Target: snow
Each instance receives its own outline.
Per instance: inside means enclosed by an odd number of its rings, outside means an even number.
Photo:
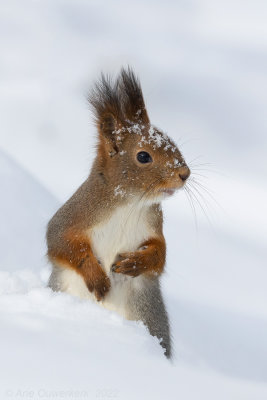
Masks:
[[[121,185],[117,185],[114,189],[114,193],[115,197],[120,196],[122,199],[126,194],[125,188],[124,190]]]
[[[45,227],[50,217],[56,210],[59,204],[55,197],[48,192],[13,160],[6,154],[0,151],[0,171],[1,193],[1,222],[0,227],[1,257],[1,266],[6,268],[9,271],[15,268],[24,268],[35,269],[45,264]],[[32,245],[29,249],[29,243]]]
[[[141,123],[134,123],[130,120],[126,120],[130,126],[124,127],[113,131],[113,134],[117,135],[117,139],[121,141],[121,133],[127,132],[141,136],[140,141],[138,144],[141,148],[145,144],[151,144],[154,150],[157,148],[163,147],[163,150],[166,151],[170,148],[172,152],[176,152],[176,147],[165,133],[160,131],[151,124],[148,130],[148,135],[144,134],[145,126]],[[174,164],[174,168],[177,164],[178,167],[178,162]]]
[[[8,180],[1,202],[5,207],[5,234],[0,239],[9,238],[14,234],[14,227],[11,221],[16,221],[16,239],[24,229],[24,235],[19,247],[13,243],[5,243],[5,250],[14,254],[10,260],[1,253],[0,294],[1,326],[1,357],[0,364],[3,398],[20,397],[22,391],[31,391],[38,397],[51,395],[62,391],[66,399],[76,390],[81,398],[108,397],[134,399],[161,399],[179,393],[183,398],[192,399],[200,393],[206,398],[265,399],[267,394],[267,351],[266,344],[267,330],[266,295],[265,284],[267,275],[264,261],[255,255],[255,244],[245,245],[238,237],[234,239],[224,232],[213,234],[209,229],[203,229],[195,242],[192,224],[177,212],[177,199],[173,198],[166,203],[166,237],[168,245],[168,271],[163,280],[163,288],[172,324],[175,357],[172,363],[166,360],[157,340],[151,337],[141,323],[123,320],[119,315],[101,308],[96,304],[61,293],[53,293],[46,285],[49,274],[49,268],[44,261],[43,235],[46,222],[59,203],[33,178],[1,152],[1,186]],[[178,258],[176,243],[177,230],[180,232]],[[195,251],[188,252],[187,241]],[[15,196],[16,204],[11,203]]]
[[[1,241],[0,264],[0,355],[1,399],[27,398],[75,398],[160,399],[167,398],[196,399],[265,400],[267,396],[267,295],[266,240],[267,236],[266,131],[266,7],[261,0],[244,2],[240,0],[219,2],[203,0],[184,2],[135,1],[131,3],[75,0],[23,1],[0,2],[1,51],[0,103],[1,107],[0,198],[0,237]],[[207,185],[210,194],[202,190],[206,200],[209,222],[196,202],[196,223],[184,191],[164,203],[165,222],[164,227],[168,248],[166,273],[161,282],[171,321],[175,356],[171,364],[165,359],[157,340],[150,337],[142,323],[123,320],[119,315],[63,293],[53,293],[46,285],[50,269],[45,256],[45,227],[50,217],[87,176],[94,155],[95,131],[85,99],[87,90],[102,70],[115,75],[126,64],[132,65],[140,77],[151,122],[168,133],[179,145],[198,182]]]

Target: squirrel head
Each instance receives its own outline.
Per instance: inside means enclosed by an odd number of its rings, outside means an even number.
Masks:
[[[109,184],[109,187],[114,189],[114,196],[127,197],[139,196],[149,201],[157,202],[170,195],[183,186],[191,173],[181,153],[175,143],[163,132],[151,124],[146,109],[140,84],[132,70],[128,67],[127,71],[123,68],[114,84],[109,78],[102,75],[100,81],[96,84],[89,97],[89,101],[92,106],[98,131],[97,164],[98,172],[105,177],[105,182]]]

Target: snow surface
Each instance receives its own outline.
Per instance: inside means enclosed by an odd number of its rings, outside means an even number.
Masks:
[[[131,399],[230,399],[267,400],[267,245],[266,123],[267,91],[266,61],[267,5],[260,0],[249,1],[233,0],[218,1],[194,0],[186,2],[156,1],[114,2],[75,0],[23,1],[0,1],[1,51],[0,100],[1,147],[0,160],[1,213],[0,292],[1,323],[0,338],[0,399],[102,398]],[[194,164],[213,164],[195,166],[195,178],[206,185],[219,205],[205,191],[201,192],[211,205],[207,210],[210,223],[197,205],[197,227],[184,191],[164,203],[165,231],[168,247],[167,269],[162,284],[172,326],[175,357],[172,363],[165,360],[157,340],[149,336],[143,324],[128,321],[91,303],[60,293],[52,293],[46,286],[49,270],[46,260],[44,235],[46,223],[58,207],[87,176],[94,153],[94,129],[85,99],[87,89],[101,71],[114,73],[128,63],[136,69],[141,79],[151,122],[168,133],[181,147],[186,160]]]

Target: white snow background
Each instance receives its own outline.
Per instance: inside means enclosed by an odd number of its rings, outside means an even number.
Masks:
[[[1,141],[0,166],[0,270],[0,399],[7,399],[170,399],[267,400],[267,212],[266,114],[267,104],[267,3],[262,0],[127,1],[52,0],[40,1],[0,0],[0,137]],[[196,164],[195,176],[210,192],[201,191],[209,205],[203,203],[210,222],[196,203],[197,225],[185,194],[181,192],[164,204],[168,260],[162,285],[172,325],[175,356],[172,364],[165,359],[157,340],[150,337],[142,323],[130,322],[91,303],[60,293],[52,293],[46,286],[49,270],[45,255],[45,226],[51,216],[87,176],[94,154],[95,131],[85,98],[88,90],[101,71],[114,75],[126,64],[131,65],[140,77],[151,121],[177,141],[187,161]]]

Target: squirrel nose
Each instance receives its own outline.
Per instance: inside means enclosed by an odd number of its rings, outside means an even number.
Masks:
[[[190,169],[186,166],[187,167],[182,167],[179,172],[179,176],[182,181],[186,181],[190,175]]]

